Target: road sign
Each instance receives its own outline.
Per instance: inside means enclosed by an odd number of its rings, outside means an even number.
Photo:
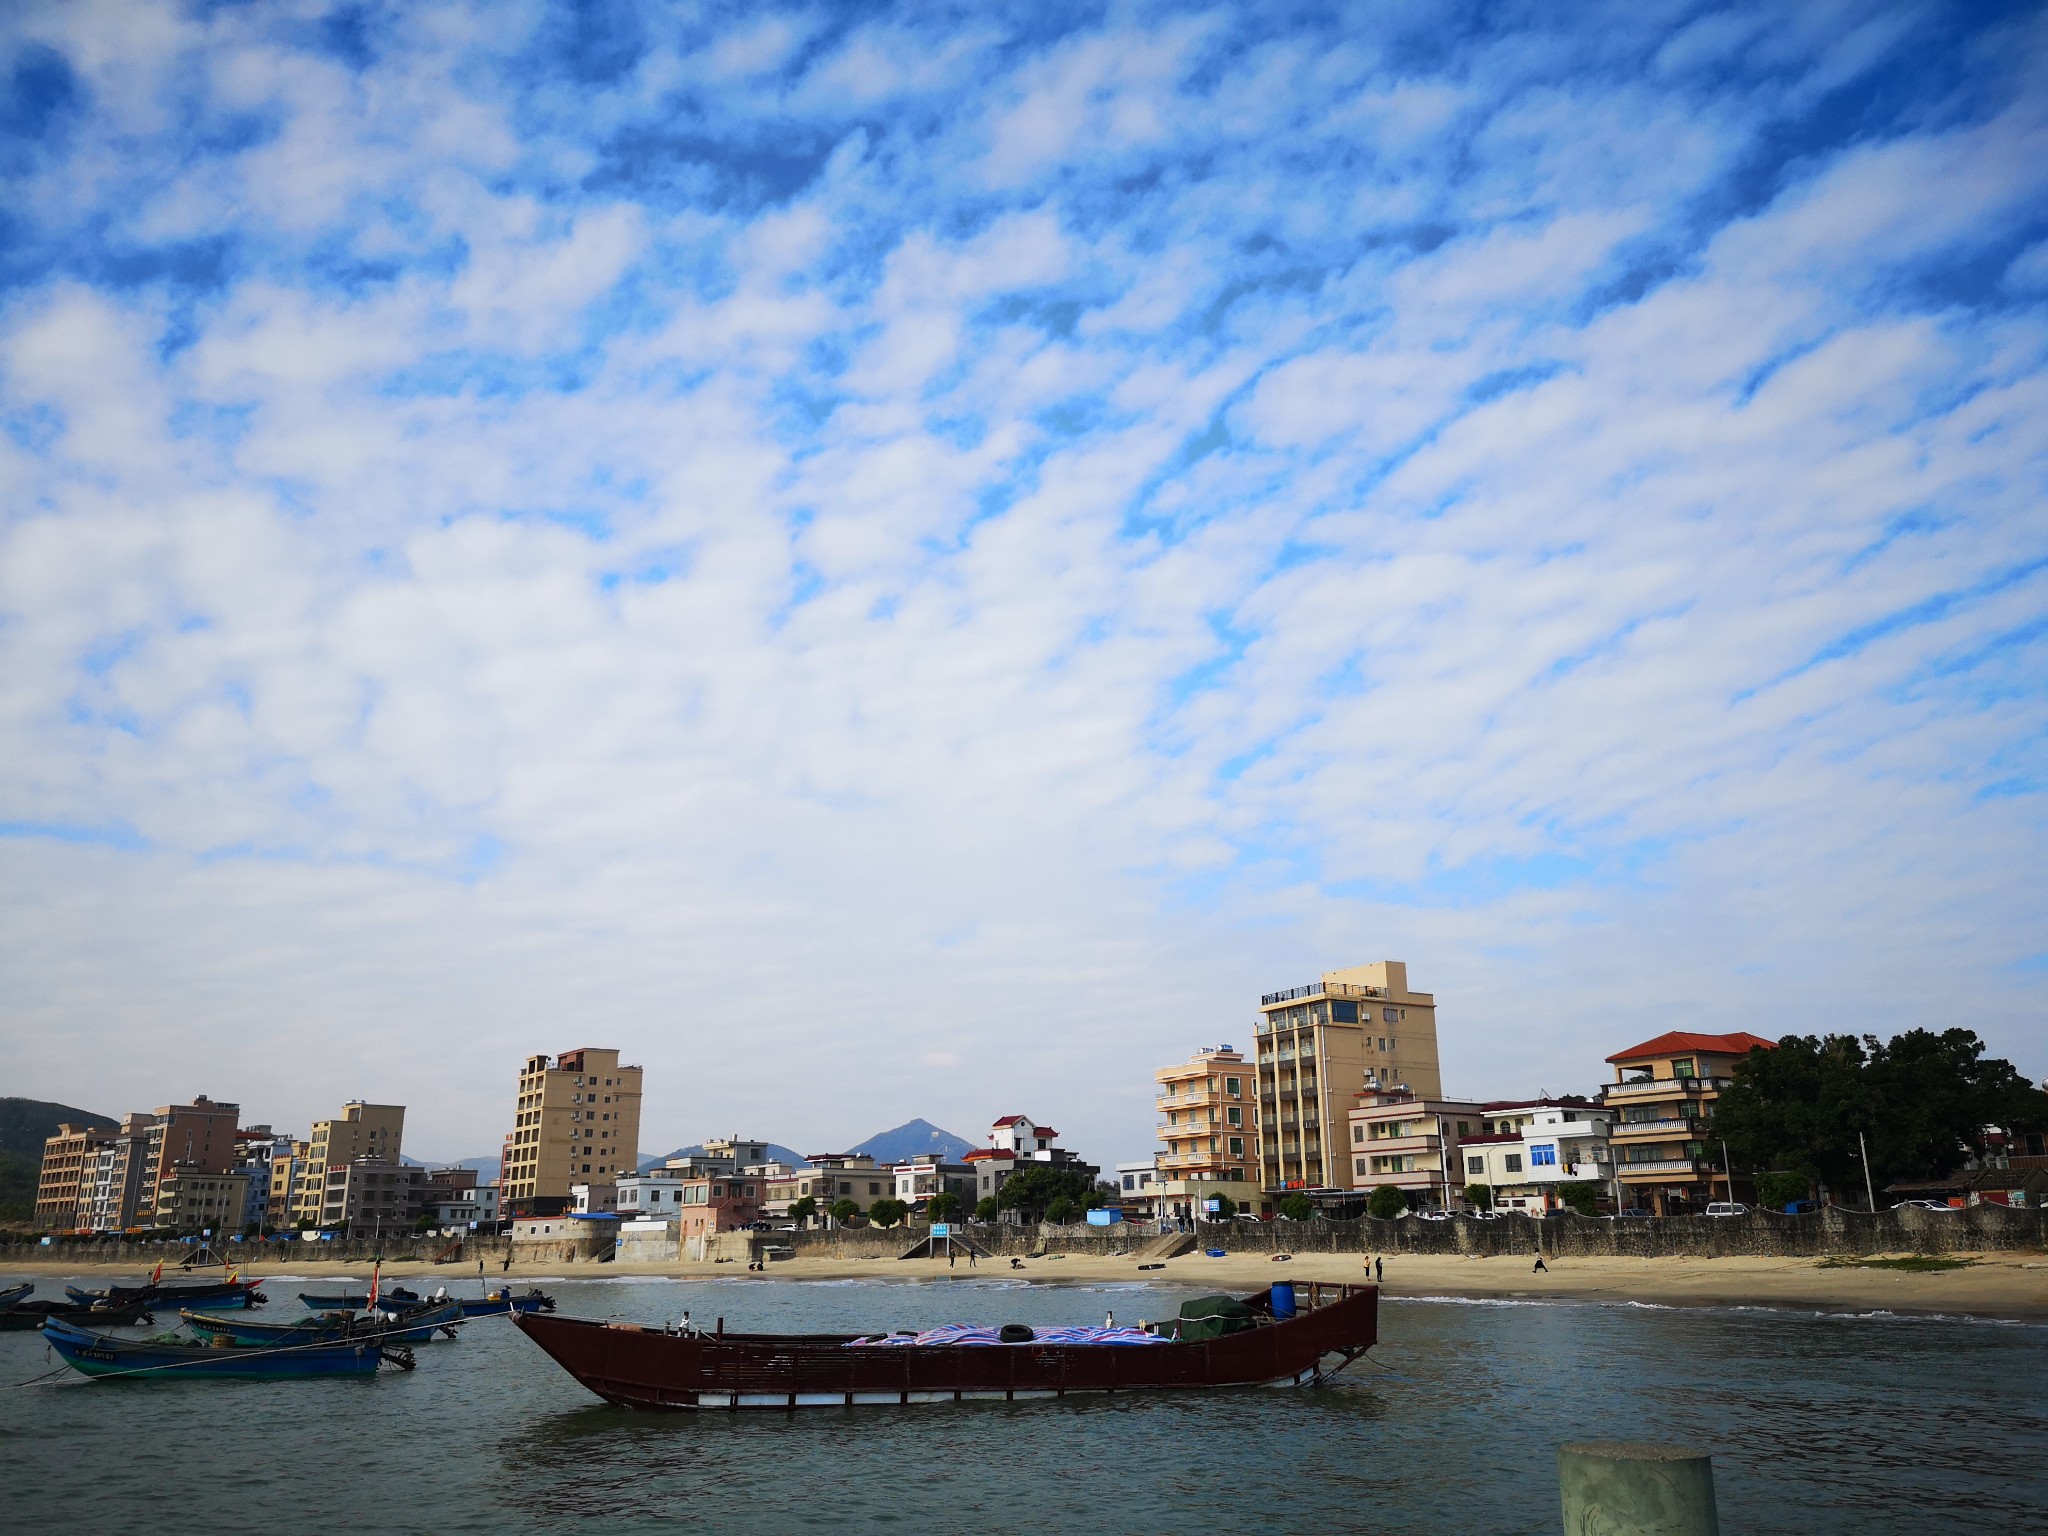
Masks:
[[[951,1227],[949,1223],[940,1222],[931,1224],[931,1237],[951,1237]]]

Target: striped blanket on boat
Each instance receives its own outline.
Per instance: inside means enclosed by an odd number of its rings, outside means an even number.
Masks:
[[[960,1324],[952,1324],[919,1333],[903,1332],[851,1341],[861,1346],[999,1345],[1003,1343],[995,1327]],[[1169,1341],[1134,1327],[1071,1326],[1054,1328],[1034,1328],[1031,1343],[1061,1345],[1149,1345]]]

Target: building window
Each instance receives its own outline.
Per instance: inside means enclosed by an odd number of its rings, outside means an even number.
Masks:
[[[1393,1023],[1398,1021],[1398,1011],[1392,1007],[1383,1007],[1382,1013],[1384,1022]]]
[[[1467,1157],[1466,1162],[1467,1175],[1481,1175],[1484,1171],[1484,1162],[1483,1157]]]
[[[1364,1137],[1364,1128],[1362,1124],[1355,1124],[1352,1126],[1354,1143],[1359,1143],[1363,1141]]]
[[[1513,1173],[1522,1171],[1522,1156],[1517,1153],[1510,1153],[1504,1155],[1504,1167],[1507,1172]]]
[[[1684,1059],[1675,1059],[1672,1064],[1672,1070],[1674,1078],[1692,1078],[1697,1076],[1695,1059],[1686,1058]]]
[[[1232,1126],[1243,1126],[1243,1111],[1241,1107],[1235,1106],[1229,1106],[1226,1110],[1226,1121]]]
[[[1557,1150],[1554,1146],[1540,1145],[1531,1147],[1529,1158],[1531,1167],[1546,1166],[1557,1166]]]

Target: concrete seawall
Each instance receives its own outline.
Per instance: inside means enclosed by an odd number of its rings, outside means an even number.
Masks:
[[[1539,1221],[1511,1215],[1493,1221],[1385,1219],[1202,1223],[1197,1235],[1200,1246],[1250,1253],[1410,1253],[1484,1256],[1549,1254],[1578,1257],[1612,1256],[1649,1258],[1694,1256],[1811,1257],[2041,1250],[2048,1247],[2048,1211],[1983,1206],[1949,1213],[1915,1209],[1875,1213],[1835,1209],[1799,1217],[1761,1211],[1733,1218],[1680,1217],[1612,1220],[1563,1215]],[[1151,1228],[1037,1227],[967,1224],[960,1229],[998,1259],[1041,1251],[1106,1256],[1131,1254],[1153,1237]],[[922,1233],[922,1228],[866,1229],[776,1235],[801,1257],[847,1259],[898,1255]]]
[[[1201,1223],[1198,1245],[1239,1253],[1405,1253],[1461,1256],[1552,1255],[1567,1257],[1838,1257],[1908,1253],[1928,1255],[2048,1250],[2048,1211],[1986,1206],[1956,1211],[1913,1209],[1873,1213],[1834,1208],[1801,1217],[1760,1211],[1734,1218],[1683,1217],[1612,1220],[1563,1215],[1539,1221],[1513,1215],[1490,1221],[1383,1220]],[[974,1223],[959,1228],[997,1262],[1042,1251],[1106,1257],[1131,1255],[1154,1238],[1150,1227],[1022,1226]],[[233,1258],[273,1268],[384,1260],[430,1262],[447,1251],[448,1238],[386,1237],[381,1240],[232,1245],[223,1250]],[[167,1276],[188,1248],[180,1243],[66,1239],[47,1247],[35,1242],[0,1243],[0,1263],[114,1263],[148,1267],[167,1259]],[[926,1233],[916,1226],[772,1234],[772,1241],[804,1258],[895,1258]],[[506,1251],[505,1237],[471,1238],[445,1266],[457,1272],[482,1260],[495,1269]],[[517,1261],[583,1263],[592,1255],[554,1244],[544,1253],[522,1242]]]

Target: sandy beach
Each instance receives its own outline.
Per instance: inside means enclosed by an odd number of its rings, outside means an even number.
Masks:
[[[2024,1253],[1974,1254],[1966,1267],[1928,1273],[1799,1258],[1550,1259],[1548,1273],[1532,1273],[1531,1258],[1390,1255],[1385,1263],[1384,1292],[1388,1296],[1570,1301],[1681,1306],[1762,1306],[1848,1312],[1881,1311],[2048,1320],[2048,1256]],[[1006,1278],[1054,1284],[1148,1279],[1229,1291],[1252,1291],[1276,1278],[1358,1282],[1367,1273],[1356,1255],[1304,1255],[1283,1264],[1253,1253],[1212,1259],[1196,1253],[1141,1272],[1136,1258],[1054,1257],[1028,1260],[1016,1271],[1002,1258],[950,1267],[943,1261],[794,1259],[775,1263],[764,1273],[750,1273],[738,1264],[601,1265],[512,1264],[509,1277],[518,1282],[651,1275],[759,1283],[850,1279],[913,1280]],[[367,1276],[368,1264],[305,1264],[288,1253],[251,1264],[247,1274],[302,1274],[321,1284],[345,1275]],[[400,1261],[385,1266],[386,1278],[430,1279],[449,1284],[475,1279],[475,1267]],[[87,1273],[133,1276],[135,1267],[41,1261],[0,1268],[0,1274]],[[496,1281],[506,1274],[493,1261],[488,1276]]]

